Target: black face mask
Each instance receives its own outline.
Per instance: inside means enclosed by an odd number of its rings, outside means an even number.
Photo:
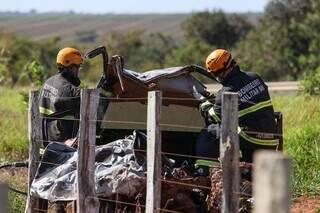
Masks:
[[[75,76],[73,72],[66,69],[65,69],[60,72],[63,77],[65,78],[71,83],[75,86],[79,86],[81,83],[80,79],[76,76]]]
[[[222,83],[226,75],[226,70],[221,70],[219,71],[215,72],[217,73],[212,73],[213,77],[220,83]]]

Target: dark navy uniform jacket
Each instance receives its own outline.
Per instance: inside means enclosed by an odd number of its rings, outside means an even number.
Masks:
[[[80,82],[79,78],[75,77],[72,72],[64,71],[54,76],[53,76],[46,81],[43,86],[40,93],[39,106],[39,110],[42,117],[43,137],[45,146],[49,142],[47,141],[63,142],[70,138],[74,138],[77,134],[79,126],[79,122],[78,122],[80,111],[80,87],[79,89]]]
[[[206,125],[215,124],[221,124],[221,116],[222,94],[224,92],[238,92],[239,124],[238,132],[241,138],[253,144],[263,146],[277,146],[279,141],[275,139],[274,133],[276,133],[276,125],[274,111],[270,98],[267,85],[264,82],[256,73],[250,72],[242,72],[238,66],[236,66],[222,83],[223,87],[218,92],[214,100],[208,100],[199,105],[205,119]]]

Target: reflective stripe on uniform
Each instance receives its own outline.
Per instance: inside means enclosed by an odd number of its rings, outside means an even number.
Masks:
[[[39,111],[40,113],[45,115],[48,116],[53,115],[55,112],[49,109],[43,107],[39,107]],[[57,115],[58,116],[54,116],[54,117],[58,117],[59,119],[68,120],[74,120],[76,119],[74,115],[66,115],[62,117],[61,117]]]
[[[39,112],[46,115],[50,115],[54,113],[55,112],[47,108],[41,107],[39,107]]]
[[[239,112],[239,117],[241,117],[248,114],[259,110],[266,107],[272,106],[272,104],[271,100],[266,100],[268,101],[264,101],[256,104],[252,106],[247,108],[240,111]]]
[[[45,149],[41,148],[40,147],[39,153],[40,155],[44,155],[45,151]]]
[[[242,152],[243,151],[239,150],[239,157],[242,158],[243,156]]]
[[[264,101],[247,108],[240,111],[238,116],[241,117],[250,113],[252,113],[266,107],[272,106],[272,104],[271,100],[266,100],[268,101]],[[208,112],[210,117],[214,119],[216,122],[220,122],[221,120],[214,110],[213,106],[212,108],[210,108]],[[202,107],[210,105],[205,103],[202,103],[207,105],[201,106],[203,105],[199,106]]]
[[[242,138],[251,143],[259,145],[268,146],[278,146],[279,142],[279,140],[277,139],[261,139],[255,138],[246,134],[239,126],[238,128],[238,133]]]
[[[221,122],[221,120],[217,114],[216,115],[215,111],[213,107],[211,108],[210,108],[208,112],[210,117],[211,118],[212,118],[217,122]]]
[[[215,166],[220,166],[220,163],[218,161],[214,161],[208,160],[198,159],[197,161],[196,159],[195,166],[195,167],[200,166],[206,166],[210,167]]]

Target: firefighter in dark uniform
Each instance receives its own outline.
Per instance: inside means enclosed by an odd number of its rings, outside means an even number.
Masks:
[[[47,80],[44,84],[41,91],[40,96],[39,111],[42,116],[43,136],[45,146],[50,142],[63,142],[76,137],[80,123],[78,122],[80,109],[80,89],[79,87],[80,83],[79,74],[80,68],[83,62],[83,58],[79,50],[68,47],[59,51],[56,61],[58,69],[58,73]]]
[[[44,146],[46,146],[51,142],[62,142],[70,146],[74,146],[77,142],[76,140],[79,126],[80,102],[80,83],[79,74],[80,68],[83,62],[83,57],[79,50],[68,47],[60,50],[56,60],[58,70],[58,74],[51,77],[44,83],[40,93],[39,106],[39,110],[42,118],[43,142]],[[49,209],[54,212],[61,213],[65,213],[64,206],[64,202],[49,202]]]
[[[273,106],[268,92],[268,88],[262,79],[256,73],[250,72],[242,72],[228,51],[221,49],[217,49],[210,54],[206,60],[206,66],[207,70],[216,80],[222,84],[222,88],[213,99],[209,99],[194,91],[194,95],[200,102],[199,108],[205,120],[206,128],[202,130],[197,140],[196,151],[197,156],[212,158],[219,158],[219,126],[221,123],[221,105],[223,92],[233,92],[238,93],[239,106],[239,125],[238,129],[241,161],[252,162],[254,151],[261,149],[277,149],[279,141],[275,138],[276,126]],[[198,159],[196,162],[196,168],[208,167],[216,163],[210,160]]]

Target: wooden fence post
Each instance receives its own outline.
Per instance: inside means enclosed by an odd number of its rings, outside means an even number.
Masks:
[[[8,185],[5,183],[0,182],[0,207],[1,213],[9,213],[9,201],[8,197],[9,193],[8,189]]]
[[[231,213],[238,212],[239,206],[239,190],[240,186],[239,159],[239,140],[237,132],[238,124],[238,93],[233,93],[227,92],[223,93],[222,102],[222,121],[221,125],[220,148],[220,157],[223,174],[223,198],[222,213]]]
[[[291,162],[291,158],[279,152],[269,151],[261,151],[256,153],[254,159],[254,178],[253,176],[254,185],[253,192],[255,201],[255,205],[254,212],[259,213],[288,213],[289,211],[291,197],[290,186]]]
[[[40,147],[42,143],[42,128],[40,115],[39,110],[39,103],[38,99],[39,95],[39,91],[31,91],[29,94],[28,118],[28,126],[29,148],[29,156],[28,179],[28,194],[25,212],[30,213],[34,212],[32,208],[38,208],[39,204],[39,199],[32,196],[30,196],[30,188],[38,167],[40,159]]]
[[[99,210],[99,201],[95,193],[95,153],[96,131],[96,123],[98,103],[98,93],[96,89],[83,89],[81,92],[80,121],[79,130],[80,134],[78,148],[77,176],[77,213],[97,213]]]
[[[150,213],[153,212],[160,212],[161,204],[161,141],[160,120],[160,116],[162,101],[162,95],[161,91],[152,91],[148,93],[148,101],[147,124],[147,183],[146,206],[146,212]]]

